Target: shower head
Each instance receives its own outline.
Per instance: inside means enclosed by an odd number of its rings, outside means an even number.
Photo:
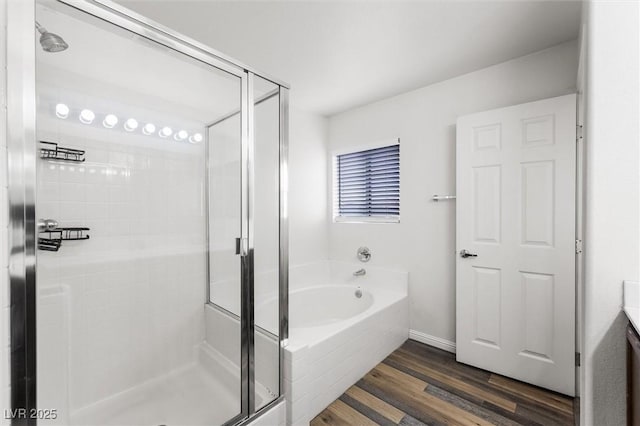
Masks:
[[[69,47],[62,37],[56,34],[49,32],[36,21],[35,25],[37,30],[41,35],[39,40],[42,47],[44,51],[49,52],[58,52],[66,50]]]

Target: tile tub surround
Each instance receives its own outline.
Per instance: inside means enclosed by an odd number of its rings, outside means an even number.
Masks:
[[[361,263],[339,262],[319,262],[291,268],[290,290],[294,291],[323,284],[354,286],[361,286],[362,290],[373,294],[374,302],[367,310],[348,319],[318,327],[296,328],[294,317],[291,325],[289,342],[285,350],[285,394],[287,401],[287,424],[306,424],[315,416],[378,363],[402,344],[408,337],[409,326],[408,313],[407,273],[371,267]],[[363,267],[368,271],[364,277],[354,277],[352,272]]]

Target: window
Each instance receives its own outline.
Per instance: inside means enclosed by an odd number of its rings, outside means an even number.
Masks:
[[[374,222],[399,222],[400,208],[400,147],[399,141],[392,144],[374,148],[335,155],[334,217],[335,221],[357,222],[361,221]]]

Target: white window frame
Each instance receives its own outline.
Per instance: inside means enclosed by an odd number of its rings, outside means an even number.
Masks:
[[[332,184],[331,188],[332,194],[332,217],[334,223],[344,223],[365,224],[369,223],[378,224],[395,224],[400,223],[400,215],[396,216],[378,216],[374,217],[368,216],[340,216],[338,212],[338,180],[337,157],[340,155],[353,153],[400,144],[400,138],[394,138],[377,141],[365,144],[337,149],[331,152],[332,170]],[[402,175],[401,170],[402,161],[400,156],[400,176]],[[400,177],[400,185],[402,180]]]

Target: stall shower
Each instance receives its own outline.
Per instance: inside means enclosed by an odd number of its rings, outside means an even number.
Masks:
[[[282,399],[282,342],[287,336],[287,253],[286,174],[288,91],[286,84],[257,72],[110,2],[42,1],[13,18],[36,17],[32,35],[33,49],[22,52],[24,63],[35,69],[35,82],[13,76],[24,110],[34,112],[19,126],[34,136],[21,145],[9,145],[9,155],[21,155],[25,162],[12,164],[9,173],[13,183],[21,183],[24,197],[11,200],[12,244],[22,243],[23,273],[12,275],[12,401],[14,408],[37,409],[38,418],[27,419],[29,424],[97,425],[230,424],[241,422]]]

